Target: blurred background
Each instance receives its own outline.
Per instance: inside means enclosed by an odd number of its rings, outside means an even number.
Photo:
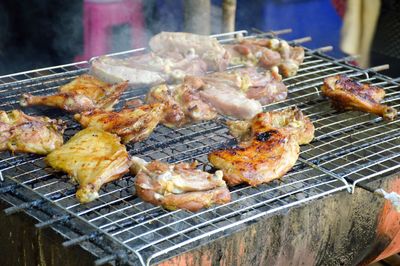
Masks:
[[[224,11],[229,3],[234,5],[234,25],[236,30],[246,29],[250,31],[254,28],[265,31],[291,28],[293,32],[282,37],[288,40],[301,37],[311,36],[313,40],[305,45],[314,48],[329,45],[334,46],[333,56],[340,57],[344,55],[340,48],[340,33],[343,23],[343,15],[346,8],[346,0],[242,0],[233,1],[215,0],[96,0],[33,0],[27,1],[1,0],[0,5],[0,75],[88,59],[92,56],[145,46],[149,37],[161,31],[190,31],[204,34],[221,32],[226,30]]]

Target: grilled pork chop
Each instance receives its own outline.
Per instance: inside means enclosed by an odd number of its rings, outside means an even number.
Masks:
[[[127,82],[123,82],[118,84],[112,85],[99,80],[92,76],[85,74],[78,77],[69,83],[60,87],[59,89],[59,93],[48,96],[34,96],[28,93],[23,94],[19,104],[22,106],[42,105],[59,108],[72,113],[94,110],[97,109],[112,110],[112,107],[117,103],[119,98],[128,86]]]
[[[314,137],[314,126],[308,117],[303,114],[299,108],[295,107],[293,108],[289,108],[279,111],[274,111],[259,113],[251,121],[228,121],[227,123],[231,134],[240,141],[247,141],[251,139],[254,134],[265,131],[266,128],[274,128],[279,130],[279,131],[292,136],[296,139],[299,145],[307,144],[311,142]]]
[[[338,110],[359,110],[365,112],[377,114],[387,120],[394,120],[397,116],[397,110],[381,103],[385,95],[385,91],[381,88],[366,84],[362,84],[342,75],[338,75],[330,77],[324,79],[324,83],[321,89],[322,93],[330,99],[334,108]]]
[[[297,140],[292,136],[275,129],[265,129],[265,131],[256,133],[250,141],[242,142],[237,147],[214,151],[209,154],[208,158],[214,167],[223,171],[225,180],[229,186],[237,185],[242,183],[246,183],[255,186],[272,181],[281,177],[291,169],[297,160],[299,155],[300,149]]]
[[[10,112],[0,111],[0,151],[9,150],[12,152],[23,152],[40,154],[44,155],[60,147],[63,143],[63,133],[66,125],[60,120],[56,120],[41,116],[29,116],[19,110],[13,110]]]
[[[184,55],[189,54],[187,53],[198,55],[200,59],[206,62],[208,70],[215,70],[222,71],[226,69],[229,61],[229,55],[223,46],[214,38],[207,36],[181,32],[161,32],[150,39],[149,45],[152,51],[161,56],[167,56],[172,52]]]
[[[136,142],[142,141],[148,138],[160,121],[163,114],[163,104],[155,103],[156,104],[143,105],[135,109],[123,109],[118,112],[105,111],[101,110],[96,110],[74,115],[74,118],[84,127],[94,127],[116,134],[121,137],[123,143]]]
[[[222,178],[222,172],[218,171],[213,175],[203,171],[196,169],[197,163],[187,163],[169,164],[158,161],[153,161],[145,165],[142,160],[137,158],[133,158],[132,174],[136,174],[135,185],[137,195],[145,201],[149,202],[155,205],[160,205],[169,210],[184,209],[192,211],[197,211],[202,208],[210,206],[214,204],[223,204],[230,201],[231,197],[226,185]]]
[[[103,184],[120,178],[124,174],[128,172],[131,163],[125,146],[120,143],[120,139],[115,135],[102,130],[90,127],[83,130],[74,135],[66,144],[48,154],[45,159],[46,163],[56,170],[65,172],[75,181],[79,184],[79,188],[76,193],[78,200],[82,203],[90,202],[99,197],[98,191]]]

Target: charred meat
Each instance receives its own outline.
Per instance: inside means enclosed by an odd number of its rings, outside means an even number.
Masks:
[[[257,133],[265,131],[266,128],[274,128],[286,134],[293,136],[297,141],[299,145],[308,144],[313,140],[315,128],[309,118],[302,113],[300,109],[296,107],[292,108],[287,108],[283,110],[259,113],[251,121],[228,121],[228,125],[230,129],[231,134],[240,141],[246,141],[251,139]]]
[[[143,105],[135,109],[123,109],[118,112],[107,111],[101,110],[97,110],[75,114],[74,117],[83,127],[94,127],[116,134],[121,137],[123,143],[136,142],[142,141],[148,138],[160,121],[163,114],[163,105],[158,103],[155,104]]]
[[[61,120],[57,120],[42,116],[29,116],[19,110],[14,110],[10,112],[0,111],[0,151],[8,150],[12,152],[20,152],[33,153],[45,155],[58,148],[63,144],[63,133],[66,125]]]
[[[127,82],[123,82],[118,84],[112,85],[101,81],[89,75],[84,74],[78,77],[69,83],[60,87],[58,93],[50,96],[34,96],[28,93],[23,94],[20,103],[21,106],[25,106],[42,105],[59,108],[72,113],[94,110],[97,109],[112,110],[113,105],[117,103],[119,98],[127,87]]]
[[[260,184],[269,182],[273,180],[278,179],[288,172],[294,165],[298,158],[300,149],[296,139],[292,136],[281,132],[275,129],[265,129],[265,131],[258,132],[248,141],[240,143],[237,147],[214,151],[208,155],[209,161],[218,169],[222,170],[224,174],[224,179],[230,187],[242,183],[246,183],[252,186],[256,186]]]
[[[381,103],[381,102],[385,96],[385,91],[381,88],[366,84],[362,84],[342,75],[337,75],[331,77],[325,78],[324,83],[321,89],[322,93],[330,99],[334,108],[338,110],[357,110],[375,114],[380,116],[387,120],[394,120],[397,116],[397,110]]]
[[[212,174],[196,169],[197,163],[187,163],[169,164],[158,161],[153,161],[147,164],[143,164],[140,160],[134,160],[132,173],[134,174],[138,171],[135,182],[136,192],[139,197],[145,201],[157,205],[161,206],[168,210],[185,209],[191,211],[198,211],[199,209],[209,207],[215,204],[223,204],[229,202],[231,198],[228,188],[222,178],[222,172],[218,171],[214,174]]]
[[[79,188],[76,193],[78,200],[82,203],[90,202],[99,197],[98,192],[103,184],[120,178],[124,174],[128,172],[131,162],[125,146],[120,143],[120,139],[115,135],[96,128],[86,128],[76,134],[64,145],[47,155],[45,159],[46,163],[57,171],[62,171],[68,174],[73,180],[79,184]]]

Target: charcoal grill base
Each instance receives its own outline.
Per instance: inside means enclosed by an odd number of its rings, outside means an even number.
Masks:
[[[66,240],[50,228],[38,229],[34,226],[37,220],[29,216],[25,213],[21,213],[8,216],[2,211],[0,213],[0,248],[1,252],[0,261],[0,265],[22,265],[31,266],[60,265],[70,266],[83,265],[92,265],[96,257],[83,249],[79,246],[68,248],[63,248],[62,243]],[[2,201],[0,201],[0,210],[2,210],[10,206]]]
[[[357,189],[353,195],[342,191],[288,210],[265,217],[234,234],[219,239],[209,244],[179,255],[171,259],[161,262],[160,265],[306,265],[352,265],[365,264],[372,261],[382,253],[393,239],[382,237],[383,232],[375,233],[379,227],[378,220],[385,203],[383,199],[363,189]],[[22,213],[17,215],[7,216],[1,211],[0,216],[0,234],[2,254],[8,254],[0,257],[1,265],[92,265],[95,257],[79,247],[62,248],[63,238],[51,230],[39,230],[34,227],[35,220]],[[394,176],[382,180],[369,182],[369,186],[378,186],[390,190],[394,182],[399,182],[399,176]],[[391,228],[392,231],[400,232],[400,226],[397,222],[397,228]],[[0,202],[0,208],[4,209],[7,205]]]

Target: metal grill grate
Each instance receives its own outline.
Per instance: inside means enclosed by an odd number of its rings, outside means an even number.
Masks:
[[[376,73],[376,68],[364,70],[346,64],[348,58],[337,60],[322,53],[330,48],[307,50],[305,60],[296,76],[284,80],[290,90],[287,100],[265,106],[265,111],[296,105],[309,115],[316,128],[316,138],[310,145],[302,146],[300,158],[294,168],[280,180],[256,187],[238,186],[231,189],[232,202],[194,213],[180,210],[167,211],[142,201],[134,195],[133,178],[129,176],[105,185],[101,190],[99,200],[82,206],[75,198],[75,187],[65,178],[46,169],[42,157],[34,155],[0,153],[0,171],[5,180],[1,185],[2,198],[15,206],[6,210],[7,214],[24,210],[39,220],[38,227],[51,226],[67,238],[65,246],[79,244],[101,258],[95,263],[100,264],[115,260],[119,260],[129,264],[141,263],[146,264],[156,263],[239,230],[263,216],[339,191],[354,189],[355,183],[374,177],[384,177],[396,171],[400,164],[399,121],[385,122],[375,116],[356,112],[335,112],[320,95],[319,90],[323,78],[338,73],[343,73],[362,82],[369,82],[384,88],[387,93],[386,103],[399,108],[400,92],[396,90],[398,82]],[[174,130],[160,125],[148,140],[128,146],[129,153],[147,160],[159,159],[170,163],[197,159],[208,171],[207,154],[214,149],[231,145],[234,141],[227,131],[223,117],[219,120],[204,122]],[[59,86],[68,82],[87,71],[88,62],[78,63],[0,77],[0,109],[7,110],[18,108],[18,100],[21,93],[26,92],[40,95],[55,92]],[[59,117],[68,122],[68,128],[65,133],[67,140],[81,128],[69,115],[46,108],[25,108],[26,113]],[[125,92],[119,107],[127,100],[144,97],[144,88]],[[235,34],[248,34],[244,31],[217,36],[229,42]],[[131,55],[145,49],[140,49],[112,55],[117,56]],[[297,43],[309,40],[303,37]]]

